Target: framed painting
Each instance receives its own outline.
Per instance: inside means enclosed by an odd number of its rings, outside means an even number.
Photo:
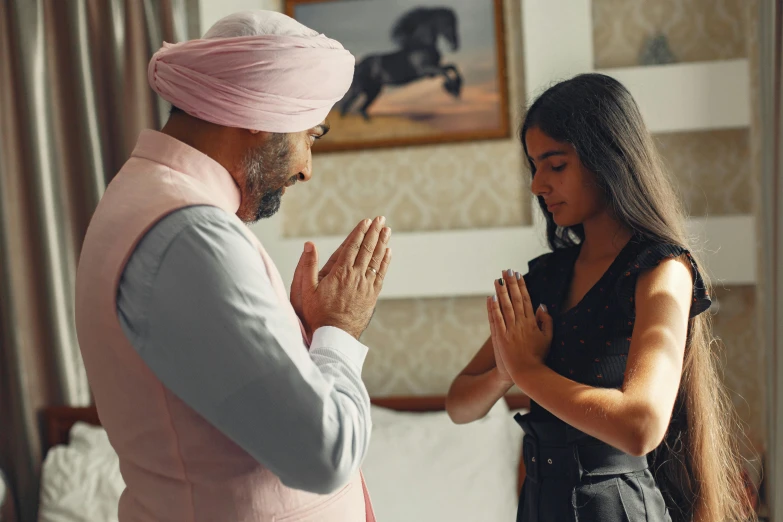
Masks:
[[[314,150],[331,151],[503,138],[509,136],[509,124],[502,0],[286,0],[286,13],[306,25],[342,43],[357,58],[351,89],[333,108],[327,118],[332,130]]]

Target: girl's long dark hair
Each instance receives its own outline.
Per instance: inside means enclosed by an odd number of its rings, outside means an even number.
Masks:
[[[668,177],[635,101],[623,85],[609,76],[598,74],[583,74],[550,87],[529,108],[519,135],[534,176],[535,168],[527,153],[525,136],[530,128],[537,128],[553,139],[573,146],[584,166],[594,174],[612,215],[639,238],[675,245],[691,250],[685,229],[685,215],[681,201]],[[681,382],[671,422],[663,443],[648,458],[673,520],[702,522],[750,520],[753,516],[742,478],[742,462],[737,442],[743,431],[719,373],[717,343],[713,338],[709,314],[704,313],[690,320]],[[581,242],[585,238],[582,225],[563,228],[556,225],[540,196],[539,203],[546,220],[547,239],[552,249],[564,248]],[[705,278],[705,284],[710,291],[709,281]]]

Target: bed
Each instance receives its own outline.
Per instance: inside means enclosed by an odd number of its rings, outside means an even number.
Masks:
[[[529,405],[527,398],[510,394],[505,401],[500,401],[483,420],[464,426],[454,426],[445,414],[445,396],[393,397],[372,399],[373,430],[371,446],[363,468],[379,522],[406,522],[448,520],[452,522],[482,519],[489,520],[513,520],[518,492],[525,475],[521,454],[522,432],[511,417],[515,411],[524,411]],[[116,498],[124,487],[119,471],[116,456],[108,443],[95,408],[52,407],[43,411],[44,451],[47,455],[43,468],[39,522],[84,521],[116,521]]]

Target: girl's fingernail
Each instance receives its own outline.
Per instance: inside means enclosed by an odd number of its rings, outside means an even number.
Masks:
[[[512,269],[508,269],[507,271],[507,275],[510,277],[513,277],[513,273]]]
[[[498,281],[500,286],[504,286],[504,282],[503,278],[499,278]]]
[[[498,296],[494,295],[492,297],[492,302],[495,303],[497,302],[497,297]]]
[[[516,272],[515,275],[516,279],[519,280],[523,277],[522,276],[519,272]]]

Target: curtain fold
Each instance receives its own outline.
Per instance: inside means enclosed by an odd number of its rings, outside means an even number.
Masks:
[[[90,394],[78,347],[73,319],[74,283],[79,251],[89,220],[108,182],[128,157],[141,128],[159,128],[167,117],[168,107],[147,87],[146,68],[150,56],[164,41],[175,42],[198,37],[198,0],[3,0],[0,9],[0,467],[8,475],[22,522],[33,522],[36,518],[41,452],[39,410],[54,404],[83,405],[90,403]]]
[[[762,329],[767,351],[767,442],[765,496],[770,509],[770,521],[783,522],[783,0],[765,0],[759,4],[760,111],[761,119],[761,200],[759,220],[760,226],[760,273],[765,281],[762,308]]]

